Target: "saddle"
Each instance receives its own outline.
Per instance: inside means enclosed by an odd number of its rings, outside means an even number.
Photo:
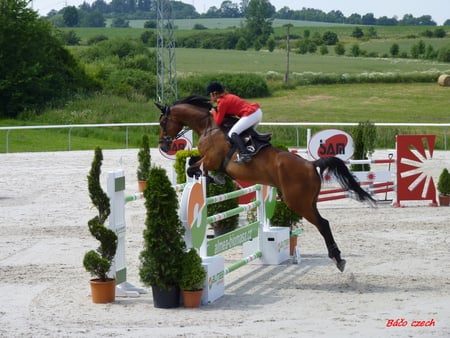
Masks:
[[[272,134],[270,133],[265,134],[257,132],[254,128],[249,128],[239,135],[252,158],[262,149],[270,145],[270,142]],[[193,167],[193,164],[200,160],[200,156],[195,156],[190,159],[188,164],[187,175],[190,177],[198,177],[203,174],[200,169],[196,167]],[[227,115],[224,120],[220,128],[223,133],[227,135],[232,126],[238,121],[237,117]],[[232,144],[231,145],[230,149],[222,163],[221,168],[219,171],[226,174],[226,168],[233,155],[238,149],[236,145]],[[207,183],[223,184],[225,183],[224,178],[220,175],[207,174]]]
[[[259,151],[265,147],[269,146],[272,134],[270,133],[265,134],[257,132],[252,126],[246,130],[239,135],[248,151],[251,157],[253,157],[260,152]],[[238,118],[233,116],[226,115],[221,126],[221,130],[227,135],[229,131],[238,120]],[[238,150],[236,145],[231,144],[231,148],[227,155],[223,164],[223,170],[226,166],[234,153]]]

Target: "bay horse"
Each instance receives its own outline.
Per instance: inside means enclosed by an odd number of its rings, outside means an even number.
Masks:
[[[317,208],[317,202],[324,173],[334,174],[345,191],[353,191],[357,200],[368,202],[375,206],[375,200],[364,190],[360,186],[341,159],[334,157],[325,157],[312,162],[290,152],[276,148],[270,145],[262,149],[250,162],[243,164],[233,162],[237,155],[233,154],[231,160],[224,162],[230,147],[225,133],[215,123],[210,112],[212,105],[207,97],[192,95],[169,106],[162,106],[157,104],[161,111],[160,122],[160,135],[159,144],[162,151],[169,152],[173,140],[180,136],[184,127],[189,127],[199,136],[198,147],[201,158],[191,166],[197,169],[203,164],[204,173],[211,171],[221,171],[232,178],[242,180],[250,183],[268,185],[277,188],[286,204],[293,211],[315,225],[325,241],[329,258],[335,261],[337,268],[343,273],[346,261],[341,258],[341,253],[335,241],[328,221],[321,216]]]

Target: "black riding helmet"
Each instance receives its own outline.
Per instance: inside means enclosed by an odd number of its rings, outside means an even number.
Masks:
[[[206,93],[207,91],[206,95],[209,96],[211,92],[212,93],[215,92],[220,93],[224,93],[224,87],[218,82],[212,82],[207,86]]]

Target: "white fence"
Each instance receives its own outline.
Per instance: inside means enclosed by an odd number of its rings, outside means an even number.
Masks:
[[[125,127],[125,148],[128,149],[129,132],[129,128],[134,127],[159,126],[159,122],[153,122],[151,123],[127,123],[105,124],[84,124],[62,125],[23,126],[12,126],[0,127],[0,131],[6,131],[6,141],[5,152],[9,154],[9,136],[12,131],[21,130],[44,129],[68,129],[68,151],[72,150],[71,143],[71,133],[73,129],[80,128],[94,128]],[[293,123],[283,122],[278,123],[274,122],[261,122],[260,126],[286,126],[295,127],[297,132],[296,135],[296,145],[300,144],[300,136],[299,127],[311,127],[315,126],[326,127],[357,126],[359,123],[334,123],[312,122],[291,122]],[[434,127],[443,128],[444,150],[448,150],[447,143],[447,130],[450,126],[450,123],[374,123],[374,126],[379,127]]]

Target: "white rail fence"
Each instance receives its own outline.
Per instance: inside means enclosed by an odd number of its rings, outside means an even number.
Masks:
[[[5,152],[9,153],[10,134],[12,131],[23,130],[52,129],[68,129],[68,151],[72,150],[72,130],[78,128],[100,128],[125,127],[125,148],[128,149],[129,129],[135,127],[159,126],[159,122],[153,122],[151,123],[126,123],[104,124],[83,124],[61,125],[22,126],[12,126],[0,127],[0,131],[6,131],[6,139]],[[293,123],[282,122],[278,123],[274,122],[263,122],[259,125],[264,126],[296,127],[296,144],[300,145],[300,127],[329,127],[352,126],[357,126],[359,123],[334,123],[312,122],[291,122]],[[450,127],[450,123],[374,123],[374,126],[379,127],[437,127],[443,129],[443,138],[444,150],[448,150],[447,143],[447,129]]]

